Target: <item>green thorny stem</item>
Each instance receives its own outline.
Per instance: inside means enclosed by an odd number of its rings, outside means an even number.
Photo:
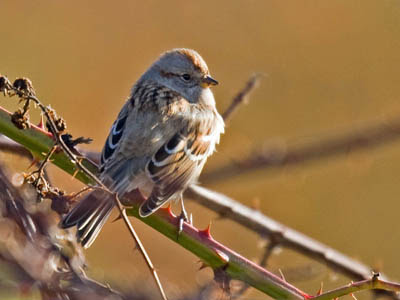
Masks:
[[[127,215],[134,216],[193,253],[200,258],[204,265],[212,268],[216,276],[216,280],[228,287],[231,279],[240,280],[276,299],[330,299],[363,290],[372,289],[383,289],[393,291],[400,291],[400,284],[380,280],[375,274],[371,279],[358,282],[330,291],[313,296],[298,289],[281,278],[266,270],[221,244],[212,238],[209,227],[204,230],[200,230],[185,222],[181,235],[177,236],[178,218],[172,214],[170,208],[162,209],[147,218],[141,218],[138,214],[138,208],[143,198],[139,197],[137,193],[133,193],[121,199],[125,204],[129,204],[130,208],[125,211],[116,194],[115,197],[118,208],[123,219],[127,220]],[[54,119],[47,113],[54,110],[44,106],[34,95],[30,95],[25,99],[34,101],[42,110],[49,123],[50,130],[59,134],[52,134],[40,127],[31,124],[24,130],[18,129],[11,120],[12,114],[0,107],[0,132],[30,150],[36,159],[44,159],[56,142],[65,152],[54,152],[51,157],[51,162],[70,174],[85,184],[90,185],[96,184],[103,188],[104,186],[94,174],[98,174],[98,167],[88,159],[75,155],[62,139],[54,123]],[[132,233],[133,229],[128,220],[126,225],[132,228]]]

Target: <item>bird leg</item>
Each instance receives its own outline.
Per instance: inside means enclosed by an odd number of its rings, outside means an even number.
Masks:
[[[181,213],[179,216],[178,234],[178,238],[183,229],[183,223],[186,222],[190,222],[191,225],[192,223],[192,215],[190,215],[190,219],[189,220],[188,215],[184,206],[183,197],[182,193],[180,196],[181,209]]]

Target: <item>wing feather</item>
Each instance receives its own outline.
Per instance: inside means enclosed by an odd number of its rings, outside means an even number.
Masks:
[[[111,128],[108,136],[104,145],[101,157],[101,171],[103,167],[107,162],[113,155],[116,149],[117,148],[122,137],[123,136],[125,127],[129,112],[129,103],[127,102],[119,114],[117,118],[114,122]]]
[[[218,117],[215,112],[210,110],[199,114],[198,118],[194,118],[192,125],[184,127],[162,146],[152,157],[149,161],[146,167],[146,171],[155,184],[151,194],[145,203],[143,203],[140,209],[141,216],[146,216],[152,213],[173,197],[177,196],[191,183],[196,180],[202,169],[207,158],[214,151],[215,145],[219,140],[219,136],[223,129],[221,121]]]

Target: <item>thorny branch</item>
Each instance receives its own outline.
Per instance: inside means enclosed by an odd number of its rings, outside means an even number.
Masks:
[[[342,296],[347,295],[351,295],[356,292],[364,290],[373,290],[377,289],[386,291],[390,291],[394,293],[400,293],[400,284],[381,279],[379,273],[374,273],[372,277],[368,279],[362,281],[356,282],[352,282],[346,286],[329,291],[310,298],[311,299],[322,300],[337,299]]]
[[[265,268],[267,266],[267,262],[273,253],[273,250],[279,245],[271,239],[271,240],[265,248],[263,252],[263,254],[259,262],[259,265]],[[231,300],[239,299],[240,298],[249,290],[250,286],[243,282],[239,290],[234,293],[231,297]]]
[[[48,185],[45,182],[42,171],[51,156],[57,148],[58,145],[77,167],[81,171],[94,181],[101,189],[110,194],[114,195],[114,200],[122,218],[141,253],[157,285],[163,299],[167,300],[165,293],[158,276],[157,272],[152,263],[146,251],[137,234],[133,228],[127,216],[124,208],[119,200],[118,195],[110,190],[101,182],[99,178],[92,173],[81,163],[82,159],[75,154],[74,148],[66,144],[66,141],[70,140],[70,135],[67,135],[68,139],[63,139],[63,133],[66,128],[66,124],[64,120],[56,115],[55,111],[49,107],[44,106],[36,96],[31,81],[25,78],[16,79],[13,84],[4,76],[0,76],[0,91],[11,97],[17,95],[21,101],[25,101],[23,108],[14,113],[12,117],[12,121],[18,128],[23,129],[29,128],[29,115],[27,114],[30,102],[33,101],[40,109],[42,113],[46,118],[46,124],[55,141],[55,145],[47,155],[45,159],[39,168],[37,179],[31,180],[36,174],[31,174],[26,177],[38,190],[41,197],[44,189],[48,189]],[[88,140],[81,139],[85,142]]]
[[[203,230],[199,230],[188,224],[184,224],[183,231],[177,240],[177,231],[178,217],[174,216],[167,210],[159,210],[154,214],[146,218],[140,218],[138,214],[138,208],[143,200],[135,197],[137,195],[130,195],[129,200],[137,199],[136,202],[128,202],[131,207],[127,212],[130,216],[134,216],[143,222],[149,225],[175,242],[178,243],[196,255],[209,266],[214,269],[223,270],[231,277],[247,282],[256,288],[272,296],[281,299],[303,299],[303,293],[293,286],[281,280],[276,276],[214,240],[209,233],[209,229]],[[30,149],[36,157],[51,148],[52,140],[45,132],[34,126],[31,129],[22,131],[17,129],[10,121],[10,114],[0,109],[0,130]],[[71,174],[75,171],[66,164],[62,163],[66,156],[62,152],[54,156],[53,163]],[[78,176],[79,180],[85,183],[92,183],[87,177]],[[82,162],[94,171],[97,167],[87,161]],[[36,143],[32,143],[32,139],[39,142],[40,146]]]
[[[369,278],[371,273],[371,268],[354,260],[347,256],[303,234],[280,223],[270,218],[258,211],[248,207],[223,194],[195,185],[191,185],[186,191],[185,195],[203,206],[216,212],[222,217],[232,220],[257,233],[262,237],[267,237],[273,244],[286,247],[325,264],[329,267],[355,280],[364,280]],[[398,295],[391,292],[383,291],[376,291],[380,293],[385,293],[395,299],[399,299]],[[381,273],[381,278],[386,280],[385,276]]]

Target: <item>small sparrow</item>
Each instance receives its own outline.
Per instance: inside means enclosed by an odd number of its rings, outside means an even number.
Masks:
[[[187,221],[187,214],[184,208],[182,194],[186,188],[197,180],[207,159],[215,151],[215,145],[219,143],[220,134],[224,132],[224,123],[215,106],[215,99],[209,87],[219,84],[211,76],[204,60],[196,51],[182,48],[165,52],[141,77],[133,87],[129,97],[112,126],[101,155],[100,179],[110,189],[121,196],[137,188],[147,199],[139,208],[140,217],[147,217],[171,199],[180,199],[182,208],[181,219]],[[86,249],[92,244],[114,207],[114,199],[97,190],[90,193],[73,208],[62,220],[61,227],[65,228],[77,226],[77,239]]]

